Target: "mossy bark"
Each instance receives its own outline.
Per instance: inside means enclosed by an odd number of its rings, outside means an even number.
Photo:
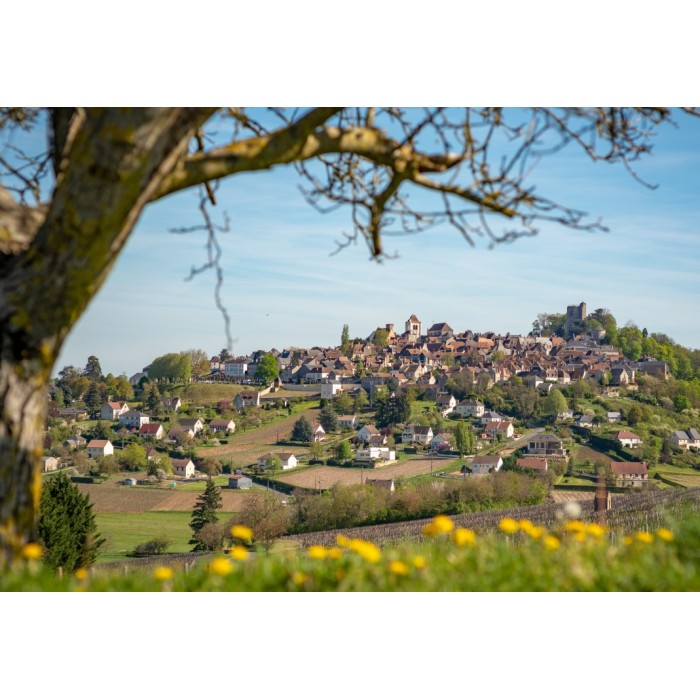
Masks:
[[[58,162],[56,183],[48,210],[29,247],[14,253],[0,253],[0,539],[6,555],[13,556],[21,545],[34,537],[40,493],[40,467],[49,378],[65,338],[103,282],[143,210],[163,180],[185,154],[192,135],[211,114],[209,109],[94,109],[81,111],[81,122]]]

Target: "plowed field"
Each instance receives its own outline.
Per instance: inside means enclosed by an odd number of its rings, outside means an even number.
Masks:
[[[298,487],[312,489],[318,488],[326,489],[338,484],[344,485],[357,484],[369,478],[386,479],[408,477],[431,472],[431,459],[416,459],[374,469],[365,469],[333,467],[324,466],[308,469],[298,473],[281,476],[276,480]],[[449,460],[433,460],[432,465],[434,472],[443,471]]]

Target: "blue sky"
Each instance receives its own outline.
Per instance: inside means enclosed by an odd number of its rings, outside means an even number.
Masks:
[[[600,218],[610,229],[609,233],[581,233],[554,224],[541,226],[540,235],[490,249],[483,243],[471,248],[452,228],[434,229],[420,235],[387,239],[386,250],[400,256],[380,264],[370,261],[366,247],[361,243],[331,257],[336,241],[351,227],[348,211],[320,214],[306,203],[298,190],[300,181],[293,168],[236,176],[223,182],[218,194],[220,216],[227,211],[232,230],[220,236],[225,281],[221,296],[231,315],[235,354],[288,346],[337,345],[344,322],[349,324],[351,336],[367,336],[376,326],[393,323],[400,327],[413,312],[426,324],[445,320],[456,330],[528,333],[538,312],[563,312],[567,305],[585,301],[590,309],[607,306],[622,325],[630,319],[652,331],[663,331],[687,346],[700,347],[700,330],[694,316],[700,294],[696,265],[700,257],[700,209],[696,198],[700,188],[700,119],[680,118],[679,128],[661,127],[653,152],[638,165],[640,176],[659,187],[651,191],[634,180],[622,167],[589,163],[573,148],[541,162],[531,178],[540,193]],[[68,364],[83,365],[90,354],[99,356],[104,372],[132,374],[160,354],[195,347],[213,355],[226,345],[223,321],[213,301],[214,276],[206,272],[190,282],[184,281],[192,266],[205,262],[204,234],[172,235],[168,229],[200,223],[195,192],[184,192],[148,207],[109,278],[67,340],[56,369]]]

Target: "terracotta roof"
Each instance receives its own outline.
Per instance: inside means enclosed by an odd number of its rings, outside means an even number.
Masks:
[[[613,474],[617,475],[640,474],[648,474],[648,468],[645,462],[613,462],[610,463]]]
[[[639,436],[629,431],[619,431],[616,436],[617,439],[641,439]]]
[[[547,471],[547,460],[542,458],[518,458],[516,461],[516,466],[522,468],[534,469],[538,470]]]
[[[88,443],[87,448],[96,447],[104,447],[108,444],[110,444],[110,440],[92,440]]]
[[[501,459],[500,455],[482,455],[473,457],[472,464],[481,465],[497,465]]]

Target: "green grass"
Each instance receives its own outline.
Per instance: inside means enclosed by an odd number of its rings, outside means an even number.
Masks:
[[[95,513],[98,531],[108,540],[98,559],[98,563],[125,559],[127,555],[137,545],[163,535],[170,537],[171,543],[168,551],[174,553],[192,551],[188,542],[192,534],[189,524],[192,513],[185,511],[150,511],[141,513]],[[219,513],[219,521],[224,522],[233,514],[227,513]]]
[[[343,550],[316,549],[314,559],[303,550],[267,555],[261,550],[243,561],[233,561],[222,555],[217,555],[217,569],[209,570],[203,560],[186,573],[174,563],[172,572],[163,572],[166,580],[161,582],[147,569],[127,573],[95,569],[87,579],[80,581],[69,575],[59,578],[33,561],[0,572],[0,591],[65,590],[122,591],[529,591],[700,591],[700,515],[690,512],[673,526],[673,541],[662,540],[656,531],[644,534],[646,541],[633,532],[625,539],[620,532],[598,538],[588,534],[581,542],[561,525],[535,539],[525,533],[477,535],[473,543],[459,545],[448,533],[420,542],[406,542],[381,549],[361,541],[348,542]]]

